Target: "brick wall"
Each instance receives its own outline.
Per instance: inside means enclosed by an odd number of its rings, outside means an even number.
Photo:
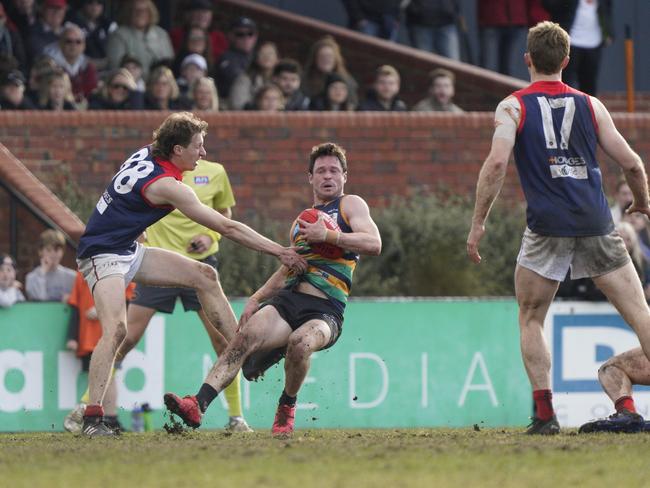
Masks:
[[[291,218],[311,201],[306,175],[306,157],[312,145],[329,140],[336,141],[348,150],[350,165],[347,192],[361,194],[374,207],[383,206],[392,196],[408,194],[420,186],[432,191],[440,187],[450,188],[459,194],[472,195],[480,166],[489,149],[492,130],[492,115],[485,113],[452,115],[440,114],[364,114],[308,113],[270,114],[242,112],[213,114],[205,117],[210,125],[206,143],[208,158],[225,163],[233,184],[237,202],[236,215],[245,221],[256,211],[275,218]],[[153,112],[123,113],[115,112],[62,113],[36,112],[0,112],[0,138],[10,151],[47,184],[64,166],[89,196],[98,196],[123,160],[138,148],[150,141],[151,132],[165,117],[165,113]],[[647,163],[650,159],[650,115],[632,115],[618,114],[613,116],[620,130]],[[515,170],[512,166],[501,197],[515,202],[521,198]],[[618,172],[614,164],[602,155],[602,165],[607,189],[612,190]]]

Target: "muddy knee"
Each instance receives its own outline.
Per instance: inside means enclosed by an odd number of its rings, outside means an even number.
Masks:
[[[288,360],[301,361],[308,357],[313,352],[308,341],[308,340],[303,337],[290,337],[288,343],[286,356]]]

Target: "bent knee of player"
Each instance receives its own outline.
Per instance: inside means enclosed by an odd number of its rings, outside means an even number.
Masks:
[[[310,356],[317,348],[314,343],[315,341],[304,336],[298,336],[292,335],[289,339],[287,347],[287,358],[295,360],[302,360]]]
[[[619,357],[615,356],[609,359],[598,368],[598,374],[599,380],[601,380],[611,374],[612,374],[614,369],[621,369],[621,362]]]
[[[195,262],[198,285],[199,288],[206,289],[220,287],[219,279],[217,271],[212,267],[206,264],[197,262],[196,264]]]

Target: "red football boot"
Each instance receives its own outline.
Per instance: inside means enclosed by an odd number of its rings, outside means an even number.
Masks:
[[[164,402],[168,410],[181,418],[186,425],[193,428],[197,428],[201,425],[202,413],[199,407],[198,402],[195,396],[186,396],[182,398],[172,393],[166,393],[164,396]]]
[[[282,404],[281,403],[278,407],[272,429],[273,436],[280,437],[288,437],[292,435],[294,430],[294,423],[296,407]]]

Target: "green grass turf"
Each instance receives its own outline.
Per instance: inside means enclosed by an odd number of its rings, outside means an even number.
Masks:
[[[0,487],[157,487],[194,488],[206,486],[257,487],[442,487],[577,487],[648,486],[650,434],[627,435],[603,434],[578,435],[571,429],[551,438],[524,436],[521,430],[483,429],[401,429],[397,430],[299,430],[290,441],[273,439],[268,432],[229,435],[215,431],[194,431],[172,436],[163,432],[135,434],[127,433],[118,438],[89,439],[62,433],[21,433],[0,435]]]

